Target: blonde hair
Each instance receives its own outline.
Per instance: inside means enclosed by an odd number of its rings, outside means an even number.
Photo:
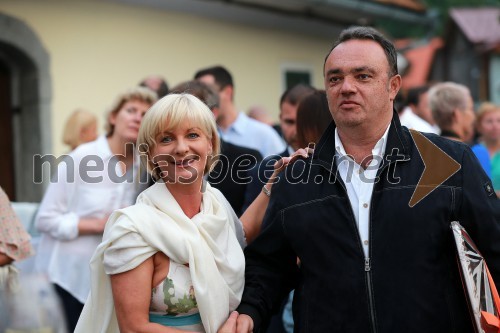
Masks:
[[[478,126],[479,126],[481,122],[485,115],[491,113],[491,112],[500,111],[500,107],[493,103],[489,102],[484,102],[482,103],[481,103],[478,109],[477,114],[476,122]]]
[[[88,128],[92,125],[97,125],[97,117],[92,113],[84,109],[76,109],[70,116],[67,120],[64,130],[63,137],[63,143],[69,146],[73,149],[80,145],[80,144],[84,143],[81,139],[81,134],[82,130]]]
[[[137,144],[140,153],[148,155],[146,168],[156,180],[160,178],[159,172],[154,163],[152,153],[155,149],[156,145],[156,139],[161,132],[170,131],[185,121],[197,126],[208,138],[212,145],[212,152],[208,159],[207,164],[204,170],[204,174],[208,173],[217,161],[220,150],[220,142],[214,117],[212,112],[203,102],[193,95],[185,93],[179,94],[170,94],[162,98],[151,107],[143,118],[138,135]]]
[[[155,92],[148,88],[144,87],[137,86],[137,87],[130,88],[117,96],[109,109],[107,113],[105,128],[107,138],[113,135],[115,126],[111,122],[111,116],[117,113],[122,108],[124,104],[130,101],[135,100],[141,101],[151,105],[157,101],[157,96]]]

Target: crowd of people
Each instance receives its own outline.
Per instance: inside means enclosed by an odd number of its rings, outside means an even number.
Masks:
[[[301,83],[286,90],[278,101],[279,125],[274,128],[262,108],[253,108],[251,117],[237,108],[234,101],[235,89],[231,73],[223,65],[199,69],[191,79],[170,88],[162,76],[151,76],[117,96],[105,118],[106,134],[96,137],[97,119],[89,111],[77,110],[69,119],[63,140],[72,150],[61,163],[41,202],[35,224],[42,236],[36,255],[37,271],[45,272],[63,304],[68,332],[206,332],[210,333],[255,332],[472,332],[474,324],[467,307],[450,228],[451,221],[458,221],[466,228],[486,260],[494,281],[500,284],[500,203],[495,192],[500,192],[500,106],[485,101],[476,112],[468,87],[452,82],[433,83],[402,93],[395,46],[376,29],[352,26],[341,33],[324,60],[324,86],[319,89]],[[426,167],[411,131],[419,130],[428,141],[461,165],[458,171],[433,188],[417,205],[409,205]],[[2,208],[0,243],[0,268],[32,254],[28,238],[8,209]],[[83,174],[80,166],[89,162],[97,167]],[[396,100],[405,97],[404,106]]]

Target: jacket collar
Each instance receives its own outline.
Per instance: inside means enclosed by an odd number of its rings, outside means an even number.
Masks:
[[[393,110],[393,116],[389,130],[386,148],[384,156],[386,157],[383,162],[381,168],[387,164],[391,164],[391,158],[388,159],[387,156],[393,156],[398,155],[398,160],[401,161],[403,156],[404,161],[410,160],[410,144],[408,140],[408,136],[403,134],[403,128],[401,125],[398,114]],[[331,167],[335,157],[335,149],[336,145],[335,138],[335,130],[336,126],[333,120],[325,131],[315,149],[313,156],[313,161]]]

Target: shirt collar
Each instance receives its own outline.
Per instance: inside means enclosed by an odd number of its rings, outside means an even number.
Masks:
[[[112,158],[114,155],[111,150],[106,136],[104,135],[100,135],[96,141],[95,141],[97,146],[96,148],[103,160],[107,160]],[[135,169],[139,168],[140,164],[140,157],[137,150],[135,148],[134,151],[134,162],[133,164]]]
[[[101,157],[106,159],[112,157],[113,155],[110,148],[109,144],[105,135],[100,135],[96,140],[97,149]]]
[[[244,133],[246,128],[249,121],[249,117],[244,114],[243,112],[239,112],[239,113],[235,121],[231,125],[228,129],[227,131],[233,131],[239,134]]]
[[[377,142],[372,150],[372,156],[378,156],[383,157],[385,150],[386,150],[388,134],[389,133],[390,123],[389,123],[384,133],[380,139]],[[336,127],[335,129],[335,146],[336,154],[340,157],[346,156],[347,154],[340,138],[338,134],[338,131]]]
[[[449,130],[443,129],[440,134],[442,136],[456,139],[460,139],[459,135],[455,132],[451,130]]]

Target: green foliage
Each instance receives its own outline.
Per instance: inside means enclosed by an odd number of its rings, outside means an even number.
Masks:
[[[428,34],[432,27],[423,26],[419,25],[408,25],[407,23],[392,19],[381,19],[376,21],[375,26],[382,31],[383,31],[389,36],[395,39],[408,38],[422,38],[428,35]]]

